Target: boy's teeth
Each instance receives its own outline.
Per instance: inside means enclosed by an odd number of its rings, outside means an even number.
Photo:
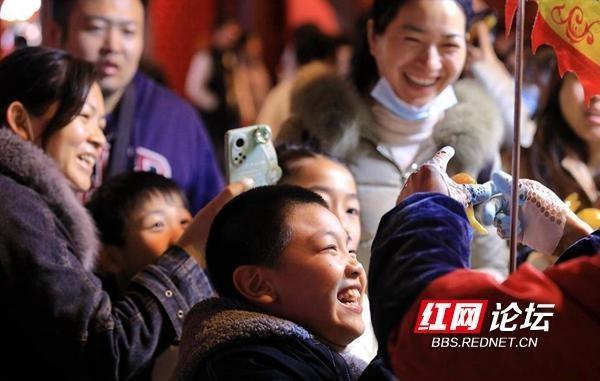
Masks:
[[[361,295],[359,290],[354,288],[353,289],[349,289],[339,294],[338,295],[338,299],[343,303],[349,303],[358,302],[360,298]]]

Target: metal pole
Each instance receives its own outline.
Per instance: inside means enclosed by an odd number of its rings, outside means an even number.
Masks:
[[[520,162],[520,141],[521,119],[522,78],[523,74],[523,47],[525,0],[519,0],[516,15],[516,27],[515,34],[516,42],[515,47],[516,51],[515,62],[515,92],[514,115],[514,132],[512,152],[512,174],[513,178],[511,200],[510,248],[509,267],[509,273],[514,272],[516,268],[517,246],[518,201],[518,189]]]

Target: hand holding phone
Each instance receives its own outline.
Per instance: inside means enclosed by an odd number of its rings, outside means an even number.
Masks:
[[[281,169],[278,165],[276,152],[271,141],[272,136],[270,127],[266,125],[256,125],[254,126],[244,127],[230,130],[226,132],[225,140],[226,164],[226,175],[229,183],[240,181],[244,178],[251,178],[254,182],[255,186],[261,186],[275,184],[281,176]]]

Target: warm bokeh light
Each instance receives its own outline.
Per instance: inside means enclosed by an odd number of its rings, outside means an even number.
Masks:
[[[14,21],[25,21],[32,17],[40,8],[41,4],[41,0],[5,0],[2,5],[0,9],[0,19],[11,22]]]

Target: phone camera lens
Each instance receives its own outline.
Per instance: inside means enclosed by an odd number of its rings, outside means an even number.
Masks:
[[[241,147],[245,145],[244,139],[240,138],[239,138],[235,141],[235,145],[238,147]]]
[[[265,125],[259,125],[256,130],[255,133],[255,141],[259,144],[266,144],[269,140],[271,136],[270,131],[270,129]]]

